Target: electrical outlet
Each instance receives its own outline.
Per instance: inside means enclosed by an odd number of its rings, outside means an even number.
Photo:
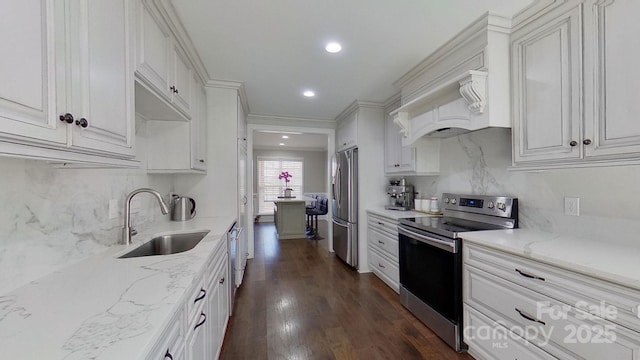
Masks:
[[[109,219],[114,219],[118,217],[118,200],[116,199],[111,199],[109,202]]]
[[[579,198],[569,197],[565,197],[564,200],[564,211],[565,215],[576,216],[580,216],[580,213]]]

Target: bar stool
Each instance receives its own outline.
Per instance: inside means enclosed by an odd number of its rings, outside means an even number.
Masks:
[[[318,215],[326,215],[328,212],[328,198],[321,196],[319,196],[316,202],[317,206],[311,211],[312,225],[311,231],[307,233],[309,238],[314,239],[317,237],[318,231]],[[315,217],[315,224],[313,224],[313,220]]]
[[[307,234],[311,233],[312,223],[312,216],[314,211],[318,205],[318,201],[317,200],[319,196],[320,195],[314,194],[312,194],[308,196],[316,200],[312,204],[306,205],[306,225],[307,223],[306,230]]]

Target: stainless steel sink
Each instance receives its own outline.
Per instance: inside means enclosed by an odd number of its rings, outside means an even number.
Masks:
[[[159,236],[152,239],[148,242],[137,248],[119,257],[120,258],[126,258],[159,255],[165,255],[178,253],[190,250],[196,246],[210,231],[206,231],[204,232],[200,232],[177,234],[172,234]]]

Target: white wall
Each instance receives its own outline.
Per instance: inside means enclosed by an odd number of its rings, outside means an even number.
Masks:
[[[289,150],[291,151],[281,150],[260,150],[254,149],[253,156],[254,156],[253,163],[257,164],[258,157],[293,158],[303,158],[303,193],[325,193],[327,188],[327,165],[327,151]],[[258,170],[256,165],[254,171],[253,191],[257,194]]]
[[[166,196],[173,189],[173,180],[171,175],[147,175],[144,169],[57,169],[44,162],[6,158],[0,158],[0,205],[0,295],[31,281],[102,251],[120,241],[123,222],[122,214],[126,195],[135,188],[146,187],[154,188]],[[132,201],[140,203],[140,212],[132,215],[133,227],[143,228],[149,226],[156,221],[170,221],[168,216],[162,216],[156,200],[148,194],[139,194]],[[136,144],[144,165],[144,150],[145,144],[144,123],[139,123]],[[108,219],[108,204],[110,199],[117,199],[120,215],[115,219]]]
[[[530,172],[510,171],[511,159],[511,139],[509,129],[489,129],[443,140],[441,151],[441,175],[437,177],[408,177],[408,182],[414,184],[421,196],[440,196],[444,192],[452,192],[478,194],[506,194],[519,198],[520,227],[607,241],[638,241],[640,230],[640,166],[607,167],[552,170],[541,172]],[[580,217],[564,215],[564,197],[580,197]]]

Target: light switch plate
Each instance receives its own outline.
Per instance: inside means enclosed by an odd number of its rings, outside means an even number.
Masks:
[[[109,219],[114,219],[118,217],[118,200],[116,199],[111,199],[109,202]]]
[[[579,198],[571,197],[565,197],[564,200],[564,211],[565,215],[576,216],[580,216],[580,213]]]

